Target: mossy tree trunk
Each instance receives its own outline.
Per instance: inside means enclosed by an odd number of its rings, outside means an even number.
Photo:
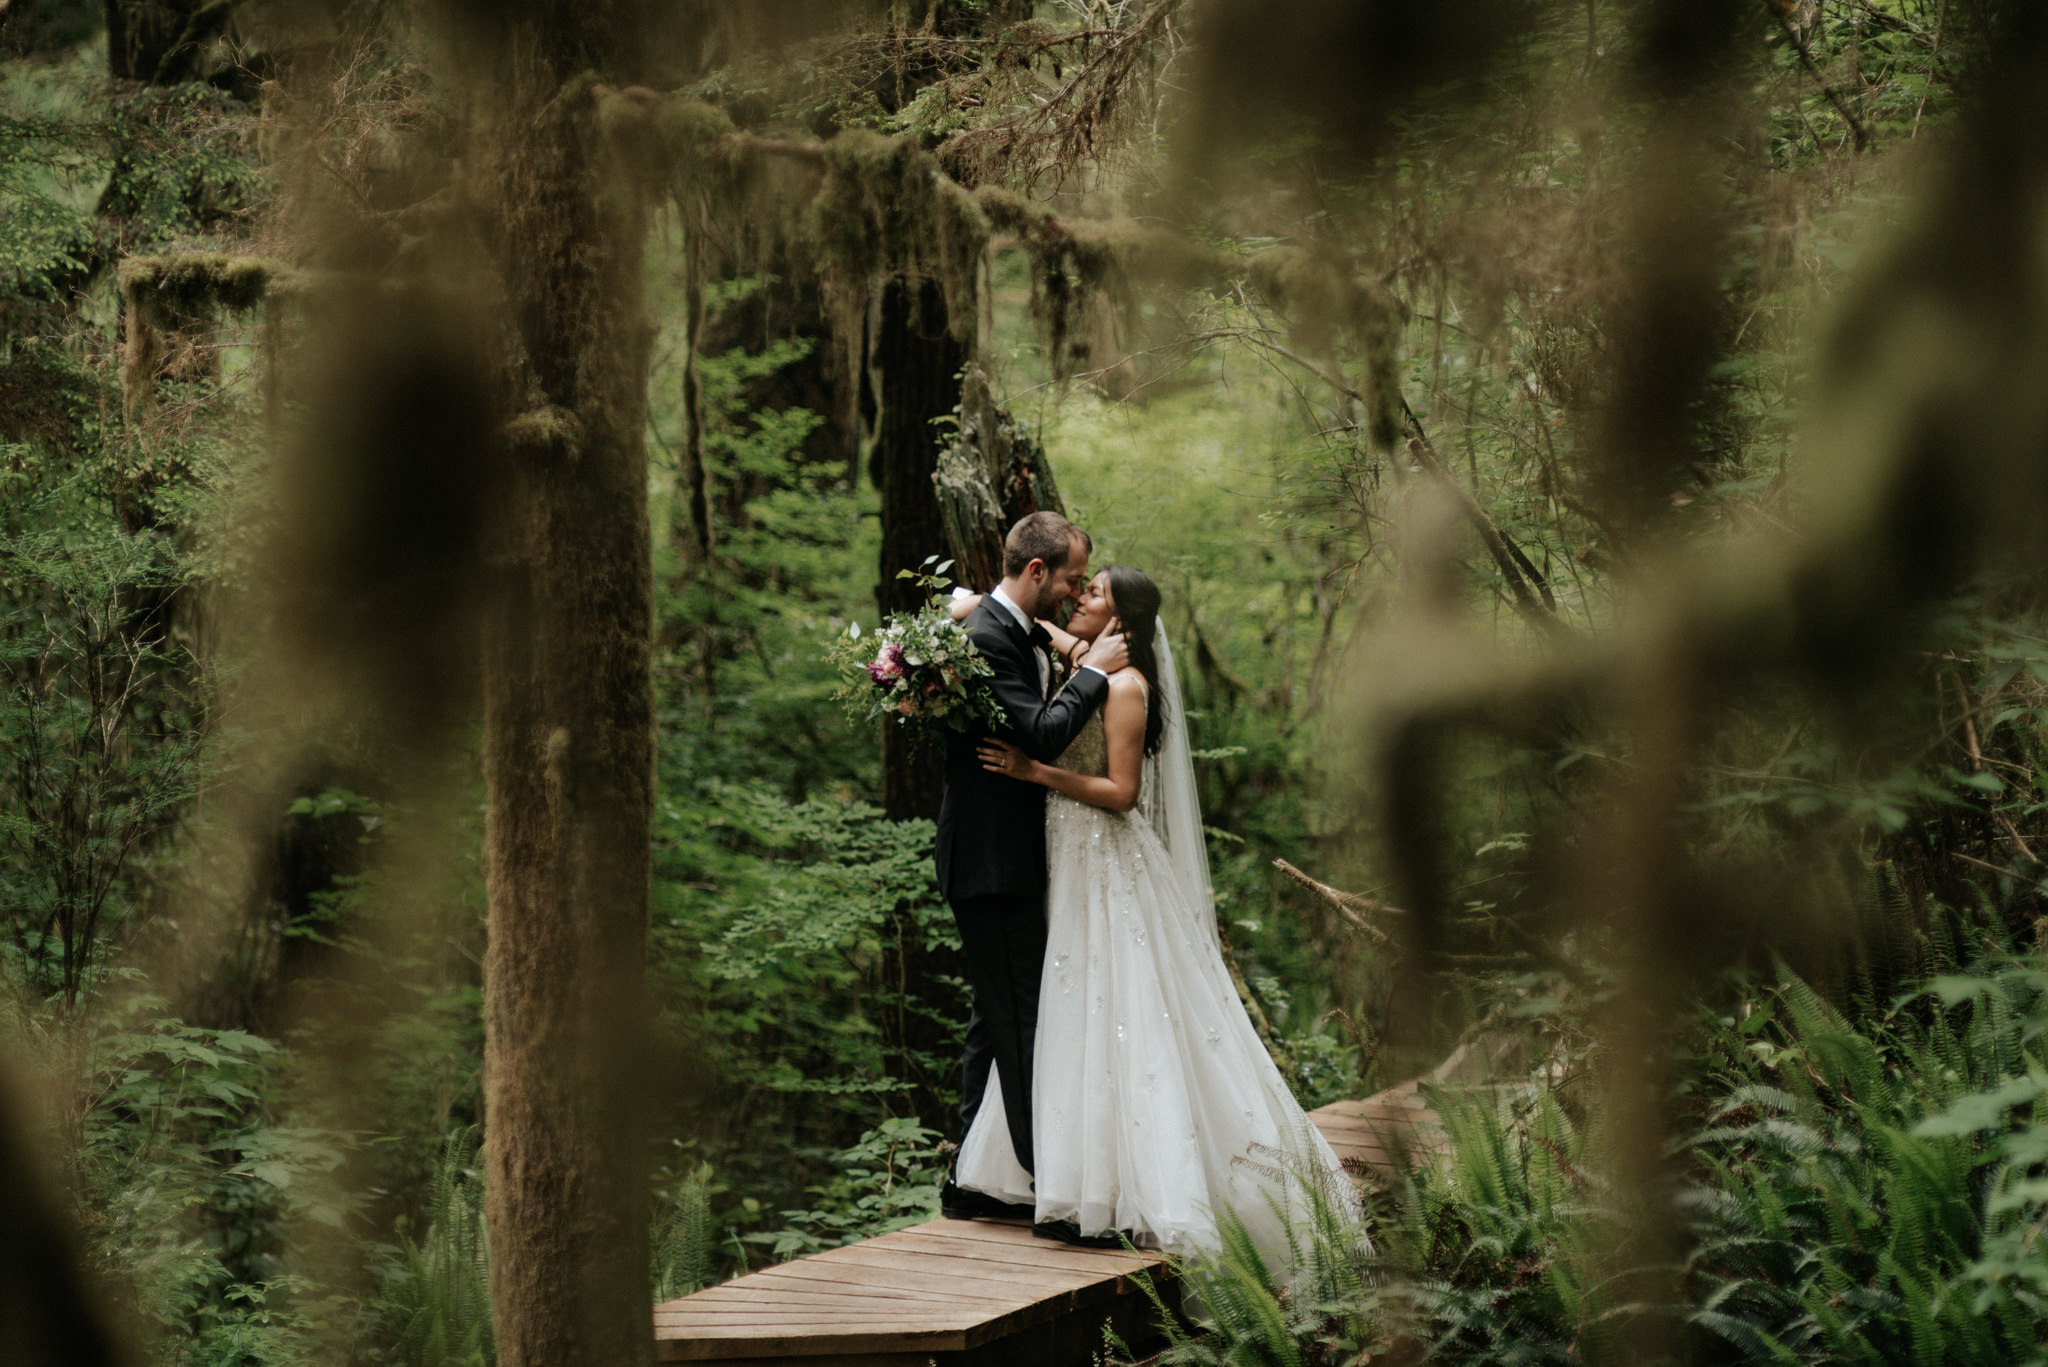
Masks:
[[[876,597],[882,613],[917,607],[923,602],[923,592],[897,573],[946,550],[946,529],[933,480],[944,435],[932,420],[952,415],[960,400],[960,375],[971,354],[967,343],[950,333],[944,291],[935,280],[898,276],[885,281],[878,293],[868,367],[878,409],[870,472],[880,498],[881,540]],[[890,818],[936,817],[943,789],[942,756],[936,747],[912,744],[900,727],[884,727],[884,806]]]
[[[644,438],[650,331],[644,312],[642,264],[648,212],[643,195],[607,146],[598,117],[601,89],[577,72],[608,69],[633,38],[630,7],[545,5],[490,19],[478,86],[482,160],[475,184],[496,238],[515,345],[511,390],[526,407],[510,426],[497,555],[501,594],[485,629],[484,750],[489,941],[485,970],[485,1145],[496,1342],[502,1367],[614,1367],[651,1358],[643,1094],[644,975],[654,738],[650,653],[652,594]]]
[[[208,0],[106,0],[108,73],[113,79],[158,84],[172,84],[197,78],[199,60],[208,41],[221,34],[232,14],[232,5]]]
[[[44,1168],[30,1117],[32,1112],[8,1065],[0,1062],[0,1232],[0,1361],[12,1367],[121,1367],[130,1361],[82,1267],[66,1191]]]
[[[1025,424],[1012,418],[995,402],[980,366],[969,364],[962,388],[960,424],[938,459],[935,486],[946,530],[948,551],[955,560],[954,579],[979,589],[1001,578],[1004,540],[1009,527],[1032,512],[1065,512],[1042,444]]]

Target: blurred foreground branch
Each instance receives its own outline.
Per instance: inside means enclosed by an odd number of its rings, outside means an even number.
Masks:
[[[1527,620],[1551,634],[1562,630],[1553,593],[1529,559],[1505,536],[1470,491],[1454,477],[1436,453],[1417,415],[1402,395],[1399,405],[1408,434],[1407,453],[1452,495],[1463,518],[1473,526],[1510,589],[1518,612]],[[1346,397],[1370,408],[1370,399],[1342,377],[1284,345],[1248,332],[1245,339],[1303,368]]]

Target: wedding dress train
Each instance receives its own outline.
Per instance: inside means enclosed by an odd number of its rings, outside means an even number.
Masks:
[[[1356,1200],[1333,1152],[1296,1102],[1245,1013],[1217,944],[1198,812],[1183,809],[1161,823],[1184,851],[1170,848],[1153,823],[1161,816],[1155,792],[1130,814],[1095,808],[1053,792],[1048,798],[1048,940],[1034,1055],[1035,1184],[1014,1158],[994,1078],[958,1161],[956,1182],[1007,1201],[1035,1204],[1037,1221],[1073,1220],[1085,1235],[1124,1230],[1144,1244],[1183,1254],[1219,1249],[1218,1215],[1232,1209],[1277,1271],[1289,1262],[1286,1224],[1306,1210],[1306,1185],[1319,1184],[1342,1201]],[[1058,762],[1066,769],[1096,776],[1106,772],[1106,735],[1099,711]],[[1174,792],[1175,806],[1192,808],[1193,789],[1183,733],[1179,738],[1186,793]],[[1177,759],[1161,747],[1165,762],[1145,778],[1154,790]],[[1168,699],[1179,702],[1171,678],[1162,680]],[[1177,705],[1169,714],[1169,732],[1180,722]]]

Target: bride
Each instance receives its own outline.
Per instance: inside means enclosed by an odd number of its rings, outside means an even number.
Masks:
[[[1276,1270],[1290,1263],[1288,1225],[1307,1211],[1305,1184],[1316,1184],[1346,1203],[1356,1200],[1334,1154],[1295,1101],[1244,1011],[1221,955],[1177,673],[1159,616],[1160,592],[1144,573],[1118,565],[1095,576],[1056,646],[1071,659],[1108,628],[1126,635],[1132,664],[1111,676],[1108,699],[1054,766],[1037,762],[1007,742],[987,741],[981,754],[987,769],[1047,787],[1048,937],[1034,1055],[1034,1175],[1016,1161],[994,1078],[960,1152],[955,1181],[1007,1202],[1034,1204],[1036,1230],[1049,1237],[1116,1246],[1121,1235],[1183,1255],[1221,1249],[1218,1216],[1228,1207]]]

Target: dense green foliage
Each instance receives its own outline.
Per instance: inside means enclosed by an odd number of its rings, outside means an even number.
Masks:
[[[1846,1013],[1789,972],[1767,982],[1737,984],[1692,1023],[1678,1099],[1687,1127],[1672,1144],[1674,1203],[1686,1218],[1685,1303],[1672,1309],[1690,1362],[2039,1363],[2043,1264],[2035,1245],[2046,1206],[2038,1177],[2048,981],[2030,954],[1977,949],[1966,968],[1891,1000],[1861,999]],[[1631,1361],[1629,1323],[1657,1310],[1630,1297],[1628,1259],[1643,1240],[1616,1204],[1602,1147],[1613,1139],[1578,1067],[1586,1045],[1564,1013],[1545,1018],[1555,1049],[1531,1079],[1441,1097],[1449,1152],[1386,1191],[1367,1231],[1324,1204],[1299,1236],[1305,1262],[1293,1289],[1243,1241],[1185,1266],[1215,1324],[1210,1335],[1180,1334],[1169,1363],[1359,1363],[1395,1344],[1447,1361],[1512,1364]]]

